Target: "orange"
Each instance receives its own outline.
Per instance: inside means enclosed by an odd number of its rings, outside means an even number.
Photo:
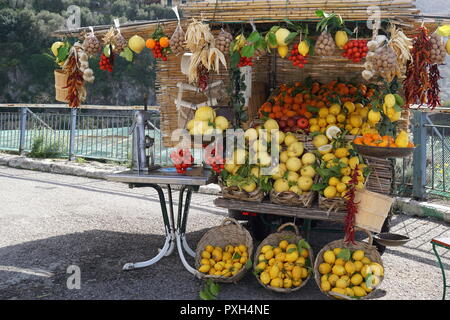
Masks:
[[[165,48],[169,47],[170,43],[169,38],[167,37],[162,37],[159,39],[159,43],[162,48]]]
[[[353,142],[355,143],[353,144],[359,144],[357,145],[363,144],[363,138],[361,137],[356,138]]]
[[[155,47],[156,43],[156,41],[154,39],[150,38],[151,39],[147,39],[146,42],[146,47],[150,49],[153,49]]]
[[[313,115],[311,112],[307,111],[303,114],[307,119],[311,119]]]

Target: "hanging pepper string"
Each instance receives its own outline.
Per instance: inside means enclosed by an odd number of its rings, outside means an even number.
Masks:
[[[432,111],[435,107],[437,107],[441,105],[440,95],[439,97],[440,91],[439,82],[442,78],[440,74],[438,64],[434,64],[430,67],[429,71],[429,75],[430,87],[427,92],[427,102]]]
[[[356,167],[353,173],[352,178],[349,183],[350,187],[349,188],[345,195],[346,200],[347,214],[345,220],[344,233],[345,231],[345,242],[350,242],[355,244],[355,220],[357,212],[358,212],[357,203],[355,203],[355,196],[356,186],[358,183],[358,179],[359,171],[357,167]]]

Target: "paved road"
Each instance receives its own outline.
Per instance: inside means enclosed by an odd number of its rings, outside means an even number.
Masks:
[[[163,227],[157,195],[151,188],[130,189],[125,185],[98,180],[15,169],[0,166],[0,299],[197,299],[202,283],[184,269],[176,254],[165,258],[155,265],[144,269],[128,272],[121,271],[122,265],[127,262],[140,261],[156,254],[163,241]],[[437,236],[450,236],[449,225],[435,220],[410,218],[400,214],[393,219],[394,230],[404,234],[403,221],[413,240],[404,247],[388,249],[383,257],[387,275],[379,291],[378,299],[441,299],[441,276],[429,244],[431,238]],[[280,295],[261,288],[252,274],[248,273],[237,285],[221,285],[220,299],[327,299],[318,289],[313,279],[300,290],[289,295]],[[212,203],[214,196],[196,194],[193,198],[188,230],[188,240],[193,248],[208,228],[218,225],[226,214],[224,210],[214,207]],[[81,289],[67,289],[67,267],[71,265],[78,265],[81,271]],[[313,233],[311,243],[317,253],[322,246],[339,237]],[[444,255],[445,266],[450,269],[450,252]]]

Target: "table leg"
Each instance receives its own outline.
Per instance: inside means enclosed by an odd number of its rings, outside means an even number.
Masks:
[[[131,270],[146,267],[151,265],[161,260],[164,256],[168,255],[168,252],[173,251],[174,242],[175,238],[175,231],[172,229],[167,211],[167,209],[163,189],[158,185],[154,184],[150,184],[147,186],[154,188],[158,193],[162,212],[165,229],[165,236],[166,234],[165,242],[162,248],[157,255],[153,258],[149,260],[141,262],[133,263],[127,263],[123,266],[123,270]]]
[[[191,198],[194,187],[190,186],[182,186],[180,190],[179,202],[178,211],[178,221],[176,235],[177,247],[179,256],[183,264],[188,271],[196,276],[200,273],[197,270],[190,266],[186,259],[184,255],[183,248],[190,255],[194,257],[196,253],[191,249],[189,247],[186,240],[185,235],[187,220]],[[186,199],[184,202],[184,192],[187,188]]]
[[[306,241],[309,242],[310,233],[311,229],[311,219],[304,219],[302,227],[302,231],[303,231],[305,238]]]
[[[447,286],[446,281],[445,270],[440,258],[440,257],[436,249],[436,247],[434,243],[432,243],[432,247],[435,254],[437,258],[439,265],[440,266],[443,278],[443,296],[442,300],[445,300],[446,296],[446,290]]]
[[[165,256],[169,256],[173,253],[176,241],[176,237],[175,233],[176,231],[174,213],[173,202],[171,186],[167,184],[168,193],[169,205],[170,215],[170,219],[169,223],[171,227],[170,230],[171,239],[170,246]]]

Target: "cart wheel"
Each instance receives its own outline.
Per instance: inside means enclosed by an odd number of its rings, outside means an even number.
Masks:
[[[228,209],[228,217],[232,218],[236,220],[248,220],[248,216],[243,215],[242,212],[243,211],[237,210]]]
[[[272,227],[262,220],[262,216],[258,214],[259,215],[253,216],[249,216],[248,218],[249,230],[253,238],[254,238],[258,241],[261,241],[267,237],[272,231]]]
[[[390,230],[390,227],[391,213],[390,213],[387,218],[386,218],[381,230],[382,233],[391,231]],[[383,245],[377,242],[375,238],[373,241],[373,242],[380,254],[381,256],[385,252],[386,246]]]

